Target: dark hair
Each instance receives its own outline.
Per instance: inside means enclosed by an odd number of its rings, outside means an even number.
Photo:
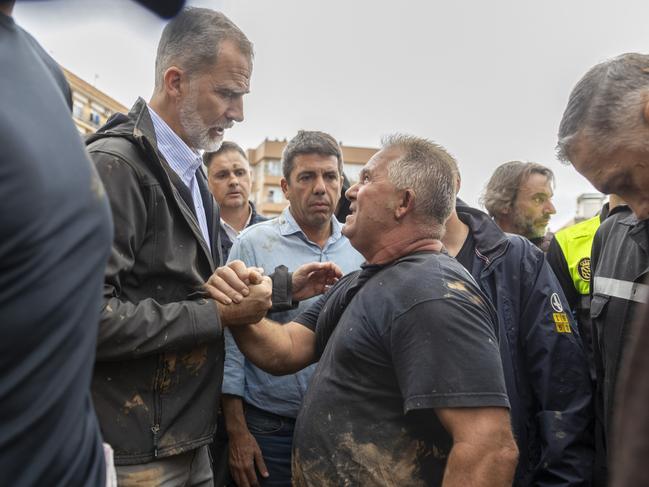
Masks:
[[[498,217],[503,214],[506,209],[513,207],[516,198],[521,185],[533,174],[540,174],[546,176],[551,184],[553,183],[554,175],[551,169],[540,164],[531,162],[511,161],[501,165],[495,170],[487,184],[481,199],[483,205],[491,217]]]
[[[253,54],[253,46],[242,31],[222,13],[206,8],[189,7],[184,9],[166,25],[162,33],[158,46],[155,64],[155,83],[156,89],[160,89],[163,85],[164,72],[171,66],[177,66],[192,74],[213,66],[216,62],[221,42],[225,40],[234,41],[241,52],[252,60]]]
[[[295,137],[290,140],[284,149],[282,155],[282,169],[285,180],[289,181],[294,164],[294,158],[299,155],[308,154],[316,154],[324,156],[335,156],[338,162],[338,170],[341,177],[343,173],[343,161],[342,152],[339,145],[331,135],[318,131],[308,131],[300,130]]]
[[[228,141],[223,141],[220,147],[217,151],[208,152],[204,152],[203,157],[203,163],[208,169],[214,157],[227,153],[232,152],[238,152],[247,162],[248,158],[245,152],[239,145],[234,142]]]

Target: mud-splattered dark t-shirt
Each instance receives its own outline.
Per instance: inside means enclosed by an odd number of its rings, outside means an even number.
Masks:
[[[448,256],[435,253],[417,253],[385,266],[368,266],[344,278],[328,293],[295,320],[315,331],[319,363],[300,410],[294,436],[293,473],[295,486],[440,486],[452,439],[435,415],[433,408],[474,407],[508,407],[492,312],[483,294],[458,262]]]

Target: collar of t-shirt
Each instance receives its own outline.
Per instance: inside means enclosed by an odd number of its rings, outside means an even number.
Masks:
[[[201,155],[196,151],[190,148],[151,107],[147,105],[153,123],[158,149],[161,153],[171,168],[188,188],[191,193],[198,225],[207,245],[211,247],[206,214],[196,176],[196,172],[201,167],[202,161]]]
[[[280,233],[284,236],[299,233],[305,241],[315,244],[316,243],[310,241],[294,218],[290,210],[290,206],[283,210],[279,218]],[[324,248],[334,243],[343,237],[341,232],[342,224],[332,214],[331,219],[331,234],[324,247]]]
[[[233,243],[237,237],[240,232],[233,227],[229,224],[221,217],[220,222],[226,234],[230,239]],[[249,204],[249,215],[243,227],[244,229],[249,226],[252,216],[252,210]]]

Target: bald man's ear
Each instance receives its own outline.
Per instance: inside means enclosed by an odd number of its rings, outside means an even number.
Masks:
[[[459,174],[459,172],[456,177],[456,182],[455,193],[456,197],[458,195],[461,188],[461,178]]]

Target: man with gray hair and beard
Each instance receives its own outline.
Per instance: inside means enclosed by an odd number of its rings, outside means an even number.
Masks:
[[[411,136],[393,136],[386,139],[381,150],[371,158],[346,196],[352,203],[342,232],[367,260],[360,271],[347,274],[322,297],[292,321],[282,325],[266,320],[254,325],[230,328],[241,351],[257,366],[276,375],[293,373],[319,360],[300,410],[295,428],[293,454],[293,483],[297,486],[346,485],[378,486],[383,485],[431,486],[448,485],[497,486],[511,485],[518,453],[511,431],[507,397],[495,331],[495,316],[484,295],[459,263],[441,252],[441,234],[454,205],[454,174],[447,151],[431,142]]]
[[[482,197],[482,203],[489,214],[504,232],[520,235],[527,238],[546,252],[552,235],[546,236],[546,231],[551,215],[557,212],[552,202],[554,174],[550,169],[540,164],[531,162],[511,161],[501,165],[495,170],[487,184]]]
[[[594,237],[591,258],[591,315],[593,326],[593,350],[597,383],[596,406],[599,420],[603,423],[605,451],[612,452],[613,424],[617,401],[615,394],[621,364],[634,337],[631,325],[641,305],[649,300],[647,280],[649,273],[649,55],[625,54],[592,67],[577,84],[572,91],[559,128],[558,152],[561,159],[569,162],[600,191],[606,194],[616,194],[626,202],[632,211],[618,213],[605,220]],[[646,431],[635,432],[636,417],[624,417],[624,411],[620,411],[620,430],[646,436]],[[614,473],[630,485],[642,485],[644,482],[632,482],[627,464],[625,469]],[[606,485],[606,472],[602,469],[596,479],[596,485]],[[632,458],[633,450],[629,448],[626,459]],[[627,391],[633,392],[633,385],[627,384]],[[647,469],[643,463],[639,468],[636,472]],[[625,437],[617,446],[627,444]],[[646,457],[638,457],[644,464]]]
[[[213,438],[222,377],[224,349],[223,327],[258,322],[270,306],[271,289],[268,278],[253,277],[258,284],[239,288],[244,295],[221,306],[206,293],[214,269],[220,265],[218,207],[208,191],[199,150],[218,150],[225,129],[243,120],[243,97],[248,91],[252,65],[252,43],[226,16],[212,10],[195,8],[184,10],[164,28],[157,51],[154,94],[148,104],[140,97],[128,115],[118,114],[88,140],[88,149],[104,185],[114,215],[114,239],[104,281],[104,300],[97,346],[92,392],[104,439],[114,448],[119,486],[209,486],[213,483],[207,445]],[[246,270],[245,282],[254,272]]]

